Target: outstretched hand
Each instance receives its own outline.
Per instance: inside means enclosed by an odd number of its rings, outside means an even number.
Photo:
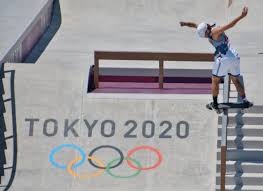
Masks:
[[[187,24],[184,22],[180,22],[180,26],[185,26]]]
[[[241,16],[243,18],[247,16],[248,12],[248,7],[245,6],[242,11]]]
[[[195,28],[197,28],[197,24],[193,22],[180,22],[180,26],[183,26],[181,27],[185,26]]]

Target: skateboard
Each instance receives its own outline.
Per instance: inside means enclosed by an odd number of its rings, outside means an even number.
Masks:
[[[249,102],[251,103],[234,103],[228,102],[230,103],[219,103],[218,105],[218,109],[215,109],[209,104],[206,105],[206,108],[210,110],[215,110],[218,114],[222,113],[225,109],[229,110],[227,109],[241,109],[242,112],[245,112],[245,110],[250,108],[253,107],[253,103]]]

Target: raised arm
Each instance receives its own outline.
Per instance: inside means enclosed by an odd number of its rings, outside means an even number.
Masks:
[[[196,23],[190,22],[180,22],[180,24],[182,27],[185,26],[193,28],[197,28],[198,25]]]
[[[246,17],[246,16],[248,12],[248,7],[244,7],[242,11],[241,15],[236,18],[229,23],[223,26],[220,26],[213,29],[211,34],[214,36],[218,36],[224,32],[225,31],[235,26],[239,21],[245,17]]]

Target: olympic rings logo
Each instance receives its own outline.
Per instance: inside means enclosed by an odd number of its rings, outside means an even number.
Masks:
[[[108,145],[104,145],[97,147],[90,151],[89,155],[87,156],[84,150],[80,147],[76,145],[72,144],[62,144],[55,148],[50,152],[49,159],[50,163],[55,167],[65,170],[72,176],[82,179],[87,179],[100,176],[105,172],[111,176],[115,178],[130,178],[140,175],[141,171],[145,171],[155,169],[161,165],[163,159],[162,155],[159,150],[153,147],[144,145],[145,146],[139,146],[132,149],[127,152],[127,156],[125,158],[122,151],[118,148],[114,146]],[[142,150],[148,150],[155,153],[158,157],[158,161],[154,165],[147,167],[143,167],[140,162],[132,157],[136,152]],[[65,148],[76,150],[80,153],[81,157],[78,157],[69,162],[67,165],[58,163],[53,156]],[[113,159],[105,165],[101,160],[94,156],[94,153],[103,148],[111,149],[117,152],[121,157]],[[135,171],[133,174],[125,176],[121,175],[117,175],[113,173],[111,169],[115,168],[121,165],[125,159],[127,162],[128,166]],[[76,173],[74,169],[75,169],[85,163],[86,160],[88,160],[90,164],[99,170],[95,172],[88,174],[80,174]]]

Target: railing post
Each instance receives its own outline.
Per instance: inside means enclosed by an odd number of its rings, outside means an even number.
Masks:
[[[239,79],[241,85],[244,89],[245,90],[244,84],[244,80],[242,74],[241,76],[240,74]],[[242,98],[240,94],[238,92],[238,102],[242,102]]]
[[[224,109],[222,119],[222,124],[221,143],[221,191],[225,191],[225,182],[226,170],[226,166],[227,142],[227,135],[228,117],[228,109]],[[223,96],[223,102],[229,102],[230,86],[230,78],[228,74],[224,79]]]
[[[164,79],[163,81],[164,75],[164,61],[163,60],[159,60],[159,88],[162,89],[163,89],[163,83]]]
[[[96,90],[98,87],[99,89],[99,60],[96,55],[96,53],[95,51],[94,58],[94,80]]]

